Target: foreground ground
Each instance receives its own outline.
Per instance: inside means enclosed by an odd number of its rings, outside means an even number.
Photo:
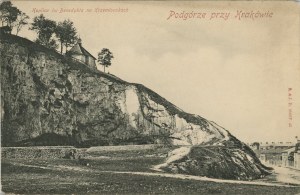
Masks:
[[[60,159],[2,159],[2,166],[1,175],[3,191],[8,193],[23,194],[103,194],[108,194],[147,194],[151,193],[176,194],[270,194],[295,194],[300,193],[300,185],[289,185],[282,183],[266,183],[266,179],[256,182],[251,182],[237,183],[237,181],[225,181],[223,182],[219,180],[205,181],[205,178],[184,176],[162,173],[151,169],[152,166],[163,162],[168,149],[162,148],[155,151],[111,151],[107,152],[103,151],[94,151],[84,158],[80,160]]]

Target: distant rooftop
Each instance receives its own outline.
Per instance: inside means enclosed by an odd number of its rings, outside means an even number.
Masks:
[[[292,142],[259,142],[260,146],[293,146],[297,143]]]
[[[282,151],[282,153],[287,153],[294,152],[295,151],[295,147],[293,147]]]
[[[274,142],[270,141],[272,142],[256,142],[259,143],[260,145],[260,147],[269,146],[295,146],[296,142]],[[253,145],[253,143],[256,143],[254,142],[250,143],[247,143],[248,146]]]

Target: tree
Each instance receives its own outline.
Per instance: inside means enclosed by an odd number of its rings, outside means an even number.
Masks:
[[[21,13],[18,17],[16,21],[16,26],[15,24],[16,28],[16,34],[17,36],[22,27],[28,24],[27,20],[29,19],[29,15],[28,17],[24,12],[21,12]]]
[[[63,46],[65,46],[67,52],[68,47],[69,47],[75,44],[78,38],[77,39],[77,34],[76,29],[74,26],[72,21],[68,20],[64,20],[63,22],[59,22],[56,28],[55,32],[56,36],[58,39],[60,43],[60,49],[61,55],[63,52]]]
[[[33,22],[31,25],[32,26],[28,29],[36,31],[38,35],[36,42],[45,46],[52,49],[58,48],[56,42],[52,37],[56,29],[56,25],[57,26],[55,21],[48,19],[45,18],[43,14],[42,14],[39,16],[34,17]]]
[[[10,1],[5,1],[0,4],[0,17],[2,24],[2,26],[6,25],[10,30],[11,31],[13,27],[16,27],[16,35],[18,34],[22,27],[28,24],[27,20],[29,19],[29,16],[28,16],[17,8],[18,7],[14,7]]]
[[[13,27],[17,27],[16,31],[16,35],[17,35],[23,26],[28,24],[27,20],[30,18],[16,7],[14,7],[10,1],[5,1],[0,4],[0,18],[2,26],[7,25],[5,26],[9,27],[11,31]]]
[[[11,28],[13,27],[12,25],[17,19],[18,15],[22,14],[21,13],[21,11],[16,7],[14,7],[10,1],[5,1],[0,4],[0,18],[2,23],[2,27],[5,24]]]
[[[17,7],[14,7],[10,1],[6,1],[0,4],[0,17],[2,24],[2,26],[7,25],[5,26],[9,27],[11,31],[13,27],[16,27],[16,35],[18,34],[22,27],[28,24],[27,20],[29,19],[29,15],[28,17],[24,12],[20,11]]]
[[[110,50],[106,48],[104,48],[101,50],[102,51],[98,53],[98,60],[97,60],[104,68],[104,73],[105,71],[105,67],[109,67],[111,64],[111,59],[115,57],[113,55],[111,51],[110,53]]]

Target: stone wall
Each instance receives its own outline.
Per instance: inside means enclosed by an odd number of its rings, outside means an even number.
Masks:
[[[48,158],[52,159],[69,158],[67,159],[73,158],[77,159],[80,156],[84,156],[84,150],[82,149],[77,149],[73,147],[50,147],[45,146],[43,147],[2,147],[1,150],[1,158],[12,159],[10,158],[23,159],[36,159],[34,158],[43,159],[48,159]]]

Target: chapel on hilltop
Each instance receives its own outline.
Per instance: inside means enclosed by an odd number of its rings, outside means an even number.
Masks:
[[[96,58],[85,49],[82,45],[82,40],[79,38],[77,42],[66,54],[68,56],[69,56],[78,61],[85,64],[91,68],[96,69],[96,61],[95,63]]]

